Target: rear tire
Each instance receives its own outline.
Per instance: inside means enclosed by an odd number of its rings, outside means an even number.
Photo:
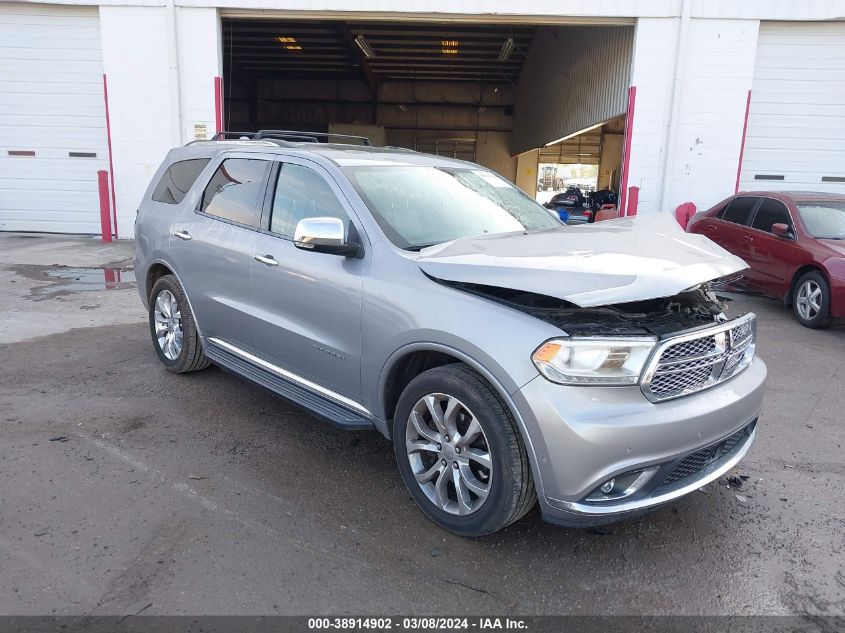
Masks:
[[[174,275],[169,274],[161,277],[154,284],[150,294],[148,317],[154,347],[160,360],[168,371],[175,373],[185,373],[203,369],[211,365],[204,354],[194,318],[183,289]]]
[[[426,516],[441,527],[461,536],[476,537],[492,533],[519,519],[533,507],[536,496],[530,465],[523,441],[512,415],[493,388],[478,374],[464,364],[459,363],[430,369],[414,378],[400,395],[393,424],[393,444],[401,476],[412,497]]]
[[[828,327],[831,323],[830,310],[830,287],[824,276],[819,271],[810,271],[801,276],[794,287],[792,301],[793,311],[798,322],[803,326],[814,329],[820,329]]]

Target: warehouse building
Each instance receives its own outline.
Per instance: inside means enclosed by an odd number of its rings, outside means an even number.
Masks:
[[[542,163],[598,165],[598,186],[619,190],[621,214],[668,211],[687,201],[703,209],[739,189],[794,189],[845,192],[845,1],[809,0],[802,2],[671,0],[534,0],[522,3],[499,0],[321,0],[76,0],[59,3],[25,2],[0,4],[0,230],[93,233],[101,231],[96,172],[108,171],[114,229],[119,237],[131,237],[135,211],[152,174],[169,148],[226,130],[291,129],[368,135],[376,144],[401,146],[481,162],[535,195]]]

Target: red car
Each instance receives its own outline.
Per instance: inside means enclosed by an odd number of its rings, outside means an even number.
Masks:
[[[708,210],[695,214],[688,224],[687,231],[705,235],[749,264],[750,270],[744,273],[740,283],[780,299],[793,308],[796,317],[802,325],[813,328],[828,327],[832,318],[845,317],[845,195],[810,192],[742,192],[725,200]]]

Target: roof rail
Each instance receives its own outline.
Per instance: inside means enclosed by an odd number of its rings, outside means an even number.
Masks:
[[[255,140],[266,139],[273,139],[297,142],[320,142],[320,139],[326,139],[325,143],[331,138],[347,139],[352,140],[361,141],[363,145],[372,146],[372,142],[368,137],[352,135],[331,133],[304,131],[282,130],[260,130],[251,137]]]
[[[373,146],[369,137],[340,134],[304,131],[278,130],[260,130],[256,132],[221,131],[214,134],[208,141],[245,140],[262,141],[284,146],[291,146],[295,143],[319,143],[321,139],[326,139],[322,142],[328,142],[329,138],[353,139],[366,146]],[[200,141],[194,140],[185,145],[189,145]]]

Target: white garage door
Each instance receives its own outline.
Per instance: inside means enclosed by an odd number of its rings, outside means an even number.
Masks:
[[[741,189],[783,189],[845,192],[845,23],[781,23],[761,23],[741,180]]]
[[[90,7],[63,7],[28,4],[0,5],[0,230],[84,233],[100,232],[96,171],[108,168],[98,10]]]

